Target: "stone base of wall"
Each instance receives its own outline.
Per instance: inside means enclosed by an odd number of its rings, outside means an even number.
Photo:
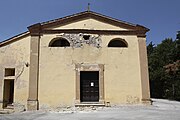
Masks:
[[[21,112],[26,111],[26,106],[24,104],[18,103],[14,102],[16,103],[13,103],[14,111],[17,112]]]
[[[39,104],[38,100],[28,100],[27,103],[27,109],[28,111],[37,110],[39,109]]]
[[[0,110],[3,110],[3,102],[0,101]]]
[[[154,102],[150,99],[143,99],[141,100],[143,104],[148,105],[152,105],[152,102]]]

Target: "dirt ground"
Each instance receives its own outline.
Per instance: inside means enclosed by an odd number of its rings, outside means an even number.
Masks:
[[[0,120],[97,120],[146,120],[180,120],[180,102],[165,100],[157,99],[153,99],[153,101],[154,101],[152,106],[132,105],[126,105],[110,107],[91,108],[85,109],[77,109],[75,108],[68,111],[28,111],[19,113],[7,114],[0,114]]]

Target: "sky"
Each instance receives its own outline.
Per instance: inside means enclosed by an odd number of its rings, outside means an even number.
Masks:
[[[147,33],[147,44],[152,41],[154,44],[158,44],[166,38],[170,38],[175,39],[177,31],[180,31],[180,0],[1,0],[0,3],[0,41],[3,41],[14,36],[23,32],[27,31],[27,27],[33,24],[63,17],[77,13],[82,12],[87,10],[88,3],[90,3],[90,10],[110,17],[128,22],[135,24],[139,24],[145,26],[151,30]]]

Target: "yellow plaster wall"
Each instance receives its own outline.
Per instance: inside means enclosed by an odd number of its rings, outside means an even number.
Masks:
[[[110,102],[111,104],[134,103],[139,103],[141,99],[141,82],[140,78],[139,57],[138,42],[136,36],[131,36],[109,35],[101,35],[102,43],[102,48],[97,48],[92,46],[86,45],[82,48],[60,47],[48,47],[49,42],[58,35],[43,35],[41,38],[40,49],[41,47],[40,54],[40,70],[39,93],[40,107],[46,107],[53,106],[53,107],[70,105],[74,105],[75,95],[75,84],[76,80],[75,71],[75,63],[94,64],[104,64],[104,80],[105,102]],[[115,38],[121,38],[126,40],[128,44],[128,48],[108,48],[107,46],[110,40]]]
[[[30,37],[25,37],[10,44],[0,47],[0,82],[0,97],[1,101],[3,99],[3,95],[4,79],[14,79],[14,104],[17,105],[24,105],[25,107],[27,100],[28,96],[29,82],[29,67],[27,67],[26,68],[25,63],[29,63],[30,43]],[[15,68],[15,77],[4,77],[5,68]]]

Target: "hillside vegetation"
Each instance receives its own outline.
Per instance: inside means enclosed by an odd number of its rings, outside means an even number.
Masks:
[[[151,41],[147,47],[148,59],[149,71],[150,83],[151,97],[156,98],[160,98],[171,99],[180,101],[180,32],[178,32],[177,35],[176,40],[174,40],[170,38],[168,38],[162,41],[160,44],[156,45],[154,45]]]

